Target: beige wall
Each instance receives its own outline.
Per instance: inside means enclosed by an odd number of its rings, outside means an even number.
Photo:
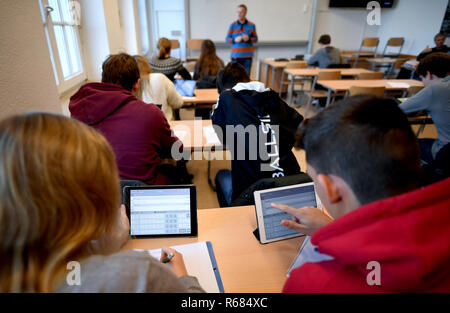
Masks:
[[[47,111],[61,113],[56,85],[45,37],[44,29],[40,14],[38,1],[30,1],[2,0],[0,15],[0,36],[1,40],[0,51],[0,119],[13,114],[31,111]]]

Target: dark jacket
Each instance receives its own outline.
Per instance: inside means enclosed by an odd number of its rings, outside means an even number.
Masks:
[[[148,184],[168,184],[167,179],[157,169],[161,158],[170,157],[173,143],[178,140],[177,136],[172,136],[169,124],[161,110],[153,104],[147,104],[137,99],[132,93],[117,85],[104,83],[88,83],[81,87],[79,91],[71,97],[69,107],[71,116],[93,127],[101,132],[109,142],[114,150],[121,179],[139,180]]]
[[[252,184],[262,178],[279,177],[300,173],[300,168],[292,151],[296,129],[303,119],[299,113],[289,106],[272,90],[264,90],[264,85],[258,82],[237,84],[232,90],[226,90],[221,93],[215,109],[211,116],[213,124],[218,136],[231,153],[232,157],[232,172],[233,200]],[[227,134],[227,125],[229,129]]]

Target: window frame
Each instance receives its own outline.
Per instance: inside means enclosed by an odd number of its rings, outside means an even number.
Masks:
[[[51,9],[55,10],[55,8],[51,8],[48,0],[39,0],[44,27],[48,46],[56,83],[58,92],[60,96],[74,88],[80,85],[87,80],[86,68],[80,32],[80,26],[75,24],[62,21],[60,22],[53,22],[51,15]],[[65,26],[73,27],[74,32],[76,37],[78,50],[80,58],[80,63],[81,71],[64,78],[62,65],[56,37],[54,27],[59,25],[62,26],[63,31]],[[68,50],[69,44],[64,30],[64,48]],[[69,67],[72,68],[71,59],[70,55],[68,54]],[[58,2],[67,0],[57,0]],[[63,12],[59,11],[60,15]]]

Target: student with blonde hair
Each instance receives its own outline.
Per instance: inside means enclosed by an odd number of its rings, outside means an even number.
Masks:
[[[181,108],[183,105],[183,99],[176,90],[174,85],[164,74],[158,73],[152,73],[152,70],[146,58],[142,56],[136,55],[134,57],[138,65],[140,73],[140,86],[137,93],[138,98],[147,103],[153,103],[160,106],[167,120],[170,121],[174,119],[174,114],[173,110]]]
[[[174,81],[175,74],[178,73],[185,80],[191,80],[192,78],[190,74],[183,65],[182,60],[170,56],[171,48],[171,43],[169,39],[163,37],[158,40],[157,49],[158,47],[158,54],[154,55],[149,59],[149,63],[155,73],[162,73],[166,75],[171,81]]]
[[[203,291],[195,278],[187,275],[181,254],[171,249],[164,249],[163,256],[171,252],[176,254],[169,264],[164,264],[145,253],[133,251],[118,251],[128,240],[129,223],[124,208],[120,203],[119,180],[114,154],[107,140],[96,130],[74,119],[46,113],[34,113],[7,118],[0,123],[0,292],[184,292]],[[67,280],[69,262],[78,262],[80,270],[80,281],[71,286]]]

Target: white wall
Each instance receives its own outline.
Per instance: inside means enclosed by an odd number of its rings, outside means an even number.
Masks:
[[[45,111],[61,113],[57,90],[44,30],[43,23],[41,18],[39,6],[37,1],[29,1],[25,6],[22,1],[2,0],[2,8],[0,12],[0,36],[1,40],[0,51],[0,118],[30,111]]]
[[[381,25],[378,32],[380,39],[380,44],[383,48],[390,37],[405,37],[405,44],[402,53],[416,55],[426,48],[427,45],[431,47],[435,46],[433,38],[440,30],[446,10],[448,4],[448,0],[431,0],[427,1],[419,0],[397,0],[396,7],[392,10],[383,10],[381,18]]]
[[[137,4],[136,0],[119,0],[120,16],[121,23],[123,30],[124,39],[125,47],[127,53],[133,55],[140,54],[141,48],[141,43],[139,30],[137,8]]]

